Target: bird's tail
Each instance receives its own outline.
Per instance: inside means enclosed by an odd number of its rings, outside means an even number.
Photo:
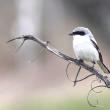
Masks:
[[[97,62],[100,67],[103,71],[105,73],[109,74],[110,72],[110,70],[106,67],[104,63],[100,61]]]

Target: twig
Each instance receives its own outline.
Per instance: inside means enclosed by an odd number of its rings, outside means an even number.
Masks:
[[[107,76],[103,76],[99,71],[98,73],[98,70],[88,65],[83,62],[80,62],[80,61],[69,56],[64,54],[64,53],[61,52],[56,49],[57,48],[51,47],[51,46],[49,42],[50,41],[45,42],[41,40],[38,38],[36,38],[31,35],[26,35],[24,36],[15,38],[8,41],[9,42],[11,42],[18,39],[23,39],[24,40],[23,44],[26,40],[30,40],[34,41],[46,49],[50,52],[66,61],[71,62],[79,66],[80,66],[85,69],[92,73],[93,75],[97,75],[95,76],[97,77],[104,82],[107,88],[110,88],[110,81]]]
[[[68,72],[68,70],[69,66],[73,63],[71,62],[70,61],[67,65],[66,70],[66,75],[69,80],[73,82],[74,82],[74,81],[70,79]]]
[[[67,65],[66,70],[66,75],[69,80],[73,82],[80,82],[90,77],[96,75],[94,74],[93,73],[84,77],[80,79],[75,80],[75,81],[70,79],[68,72],[68,70],[69,66],[73,63],[71,62],[70,61]]]
[[[82,81],[90,77],[95,75],[96,74],[92,74],[88,75],[85,77],[76,81],[77,82],[78,82]]]
[[[87,97],[87,101],[90,106],[93,107],[103,107],[99,105],[98,104],[98,100],[96,100],[97,104],[95,104],[95,105],[90,102],[89,97],[91,95],[91,91],[93,91],[93,93],[97,87],[98,88],[105,87],[106,89],[106,86],[104,85],[98,85],[100,86],[96,86],[92,88],[91,89],[88,93]],[[94,92],[96,93],[101,93],[99,92]]]
[[[81,66],[79,66],[79,68],[75,78],[74,85],[75,86],[76,85],[78,76],[81,69]]]

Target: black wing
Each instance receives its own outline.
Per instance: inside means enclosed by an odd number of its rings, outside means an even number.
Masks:
[[[103,59],[99,48],[95,42],[91,39],[92,42],[94,46],[97,50],[99,54],[99,58],[102,63],[103,61]]]

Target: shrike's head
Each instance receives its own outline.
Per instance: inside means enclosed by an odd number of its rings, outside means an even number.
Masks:
[[[75,27],[77,28],[73,29],[72,33],[68,34],[71,36],[74,38],[74,37],[79,35],[80,36],[82,37],[85,36],[91,39],[96,43],[97,43],[92,33],[88,28],[82,27]]]
[[[75,35],[86,36],[84,35],[93,36],[91,32],[88,28],[82,27],[75,27],[77,28],[73,29],[72,33],[69,34],[69,35],[74,37]]]

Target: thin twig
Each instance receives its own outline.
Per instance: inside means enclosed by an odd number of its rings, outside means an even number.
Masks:
[[[81,69],[81,66],[79,66],[79,68],[74,81],[74,87],[76,84],[79,73]]]
[[[78,82],[82,81],[90,77],[95,75],[96,74],[92,74],[88,75],[85,77],[76,81],[77,82]]]
[[[94,88],[93,90],[94,86],[93,88],[93,83],[94,83],[98,80],[93,80],[91,83],[91,90],[96,93],[101,93],[103,91],[96,91]],[[101,83],[101,82],[100,81],[100,83]],[[95,87],[96,87],[96,86],[95,85]]]
[[[75,81],[71,80],[70,76],[69,78],[68,70],[69,66],[73,63],[71,62],[69,62],[66,67],[66,75],[69,80],[73,82]]]
[[[16,52],[18,52],[21,48],[23,45],[25,41],[25,39],[24,39],[20,46],[17,48]]]
[[[98,99],[97,102],[96,100],[97,104],[95,104],[95,105],[90,102],[89,97],[90,96],[92,91],[94,91],[94,89],[102,87],[105,87],[106,89],[106,85],[101,85],[93,87],[88,93],[87,98],[87,100],[88,104],[92,107],[103,107],[99,105],[98,106]]]
[[[70,61],[67,65],[66,70],[66,75],[68,79],[72,82],[80,82],[90,77],[95,75],[96,74],[91,74],[84,77],[80,79],[74,80],[76,81],[71,80],[70,76],[69,78],[68,70],[69,66],[73,63],[71,62]]]

